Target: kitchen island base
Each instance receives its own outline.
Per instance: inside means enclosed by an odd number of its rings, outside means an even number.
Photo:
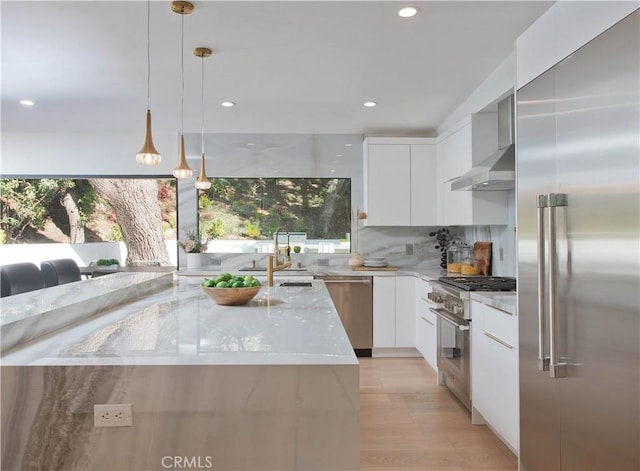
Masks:
[[[1,469],[13,471],[44,470],[140,471],[175,469],[211,469],[219,471],[313,470],[340,471],[359,470],[359,365],[324,283],[316,280],[307,286],[265,288],[245,306],[218,306],[202,293],[199,280],[179,277],[151,292],[105,308],[87,318],[64,317],[68,325],[2,351],[1,382]],[[45,289],[23,299],[25,321],[33,317],[33,311],[45,319],[48,314],[41,301],[55,295],[52,317],[58,314],[82,284]],[[133,426],[94,427],[94,404],[132,404]],[[97,290],[111,291],[113,282],[87,284]],[[17,310],[2,322],[21,322]],[[126,285],[147,279],[141,273],[138,278],[123,280]],[[128,274],[111,274],[114,282]]]
[[[358,367],[353,365],[255,366],[2,366],[2,469],[21,471],[41,469],[110,471],[121,470],[201,469],[225,470],[359,470]],[[92,404],[133,404],[133,427],[94,428]]]

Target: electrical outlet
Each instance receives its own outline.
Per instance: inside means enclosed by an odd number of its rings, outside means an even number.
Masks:
[[[405,255],[413,255],[414,251],[414,248],[413,244],[405,244]]]
[[[504,253],[503,248],[499,248],[499,259],[500,261],[504,261]]]
[[[132,404],[94,404],[94,427],[119,427],[132,426],[133,424]]]

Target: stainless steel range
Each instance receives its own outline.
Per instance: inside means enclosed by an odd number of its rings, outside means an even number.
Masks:
[[[438,316],[438,354],[437,359],[439,383],[448,387],[469,410],[471,409],[470,343],[471,314],[470,301],[472,291],[514,291],[516,287],[516,278],[502,277],[474,276],[470,277],[455,276],[457,277],[440,277],[438,281],[430,281],[433,291],[426,296],[432,304],[431,311]]]

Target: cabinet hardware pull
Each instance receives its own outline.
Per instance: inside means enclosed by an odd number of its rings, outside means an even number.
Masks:
[[[434,324],[434,323],[430,321],[426,318],[423,316],[421,316],[422,319],[429,324],[433,326]]]
[[[510,349],[514,349],[512,348],[514,347],[505,341],[487,332],[484,332],[484,335],[498,343]]]
[[[514,315],[510,312],[503,309],[497,307],[491,304],[485,303],[483,303],[484,305],[501,312],[507,315],[512,316]]]

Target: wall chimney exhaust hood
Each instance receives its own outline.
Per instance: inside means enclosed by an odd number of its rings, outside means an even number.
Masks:
[[[499,149],[462,176],[452,182],[451,187],[453,191],[472,191],[509,190],[515,188],[515,155],[513,115],[513,94],[498,103],[498,141]]]

